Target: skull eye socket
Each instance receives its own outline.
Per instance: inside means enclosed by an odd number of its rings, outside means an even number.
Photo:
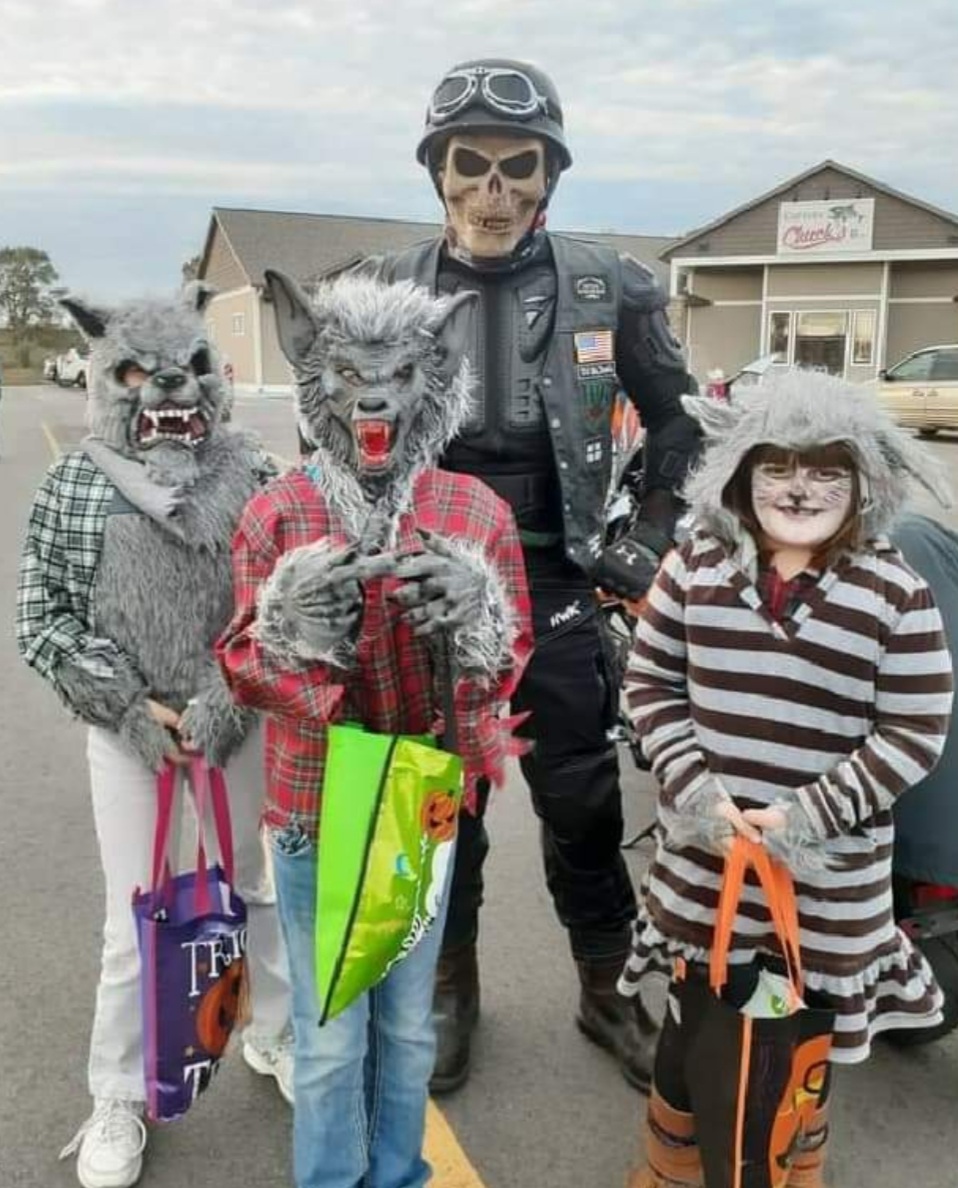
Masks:
[[[471,178],[480,177],[489,171],[493,162],[482,154],[474,150],[459,146],[454,151],[453,158],[456,171],[462,176]]]
[[[395,380],[404,384],[408,384],[412,379],[415,372],[415,368],[413,363],[406,363],[395,371],[394,376]]]
[[[524,180],[532,177],[538,167],[539,161],[539,154],[533,150],[529,150],[500,160],[499,167],[503,175],[513,180]]]

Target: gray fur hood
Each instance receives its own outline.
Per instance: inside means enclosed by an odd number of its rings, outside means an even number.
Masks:
[[[769,444],[800,452],[828,443],[845,442],[857,457],[863,500],[862,510],[866,539],[884,535],[904,507],[913,481],[925,486],[944,505],[951,505],[949,488],[937,459],[905,430],[897,426],[882,409],[874,391],[824,374],[794,368],[771,376],[752,387],[737,392],[729,404],[698,396],[683,396],[683,407],[701,423],[707,445],[683,492],[697,526],[726,542],[736,542],[739,530],[737,518],[723,506],[723,493],[745,455],[755,446]]]

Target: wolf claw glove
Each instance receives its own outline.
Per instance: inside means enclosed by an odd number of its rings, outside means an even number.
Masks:
[[[278,657],[301,662],[323,662],[343,667],[349,666],[362,612],[362,592],[359,584],[355,549],[337,549],[321,543],[297,548],[282,556],[260,594],[256,632],[264,647]]]
[[[428,636],[441,632],[448,633],[452,644],[453,657],[460,672],[494,675],[509,657],[513,636],[512,615],[507,596],[498,575],[484,553],[454,540],[441,537],[420,529],[425,551],[398,560],[394,574],[403,583],[391,597],[403,610],[403,617],[417,635]]]
[[[218,667],[211,662],[208,669],[208,678],[202,690],[189,702],[180,719],[180,735],[186,747],[200,751],[212,767],[223,767],[242,743],[254,718],[254,714],[236,705]]]
[[[133,703],[119,722],[117,732],[130,749],[139,756],[147,767],[156,772],[160,772],[167,760],[171,760],[182,753],[178,742],[171,732],[153,717],[146,699],[144,698]]]

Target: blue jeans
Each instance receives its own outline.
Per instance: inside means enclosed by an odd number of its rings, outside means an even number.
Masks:
[[[297,824],[271,833],[279,914],[288,953],[292,987],[292,1009],[295,1044],[294,1171],[296,1188],[423,1188],[432,1172],[422,1153],[429,1080],[435,1059],[435,1037],[431,1016],[434,976],[440,948],[448,893],[443,895],[439,918],[409,956],[394,966],[383,981],[320,1029],[315,974],[317,848]]]

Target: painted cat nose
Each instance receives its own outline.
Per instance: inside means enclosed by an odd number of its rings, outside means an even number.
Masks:
[[[373,396],[364,396],[357,400],[356,405],[358,411],[368,414],[379,413],[384,411],[388,408],[388,403],[384,398]]]
[[[152,378],[153,383],[165,391],[173,391],[181,387],[186,383],[187,377],[183,371],[177,368],[169,368],[154,374]]]

